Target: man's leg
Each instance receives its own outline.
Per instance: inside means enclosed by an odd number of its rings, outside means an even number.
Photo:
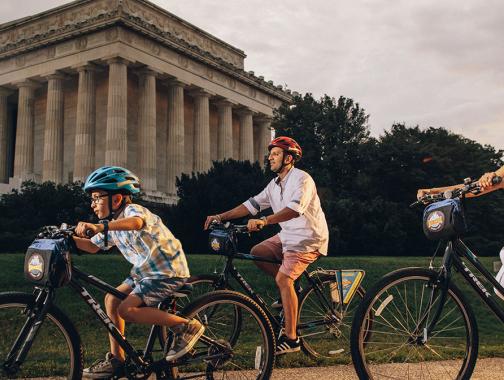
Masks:
[[[297,341],[297,326],[298,300],[294,286],[294,282],[303,272],[306,268],[321,255],[317,252],[308,252],[304,253],[288,251],[284,253],[284,259],[275,279],[281,295],[284,313],[285,323],[285,335],[288,339],[286,346],[280,342],[277,349],[277,354],[299,351],[300,348],[299,341]]]
[[[254,246],[251,250],[252,255],[264,258],[271,259],[275,259],[281,261],[283,257],[282,254],[282,245],[279,237],[276,235]],[[275,264],[257,261],[254,261],[255,265],[263,271],[275,279],[279,269],[281,264]]]

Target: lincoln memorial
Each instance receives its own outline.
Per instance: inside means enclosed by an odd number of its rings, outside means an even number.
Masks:
[[[144,194],[153,201],[172,202],[176,199],[175,179],[182,173],[205,172],[211,167],[213,161],[227,158],[263,162],[271,135],[270,123],[274,108],[292,101],[291,92],[244,69],[245,52],[213,36],[146,0],[79,0],[42,13],[0,25],[0,193],[19,187],[23,180],[67,182],[84,180],[91,171],[102,165],[117,165],[129,168],[142,179]]]

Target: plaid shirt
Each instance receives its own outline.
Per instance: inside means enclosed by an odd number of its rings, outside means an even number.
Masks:
[[[180,242],[163,223],[159,216],[152,213],[146,208],[136,204],[128,204],[118,218],[139,217],[145,222],[142,230],[132,231],[108,231],[108,248],[104,244],[104,233],[99,233],[91,238],[91,242],[103,250],[108,250],[112,246],[116,246],[125,258],[132,264],[131,275],[134,280],[168,278],[173,277],[186,278],[190,276],[186,258]]]

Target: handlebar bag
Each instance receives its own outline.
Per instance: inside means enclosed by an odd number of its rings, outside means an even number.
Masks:
[[[431,240],[448,240],[464,234],[467,232],[467,226],[463,208],[460,199],[447,199],[442,201],[436,202],[426,207],[423,216],[423,231],[427,238]]]
[[[38,285],[44,286],[59,287],[66,285],[71,280],[71,266],[69,248],[66,239],[36,239],[29,247],[25,255],[24,268],[24,273],[25,277],[28,281]]]
[[[219,229],[215,229],[210,232],[209,237],[209,247],[212,252],[223,255],[229,255],[232,250],[232,238],[230,233],[226,230]]]

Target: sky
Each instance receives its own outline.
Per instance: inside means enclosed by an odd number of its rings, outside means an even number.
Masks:
[[[362,106],[370,116],[369,124],[372,135],[380,136],[395,123],[404,123],[409,126],[443,127],[481,143],[504,149],[504,24],[504,1],[498,0],[350,0],[346,1],[338,0],[152,0],[159,6],[245,52],[245,68],[302,94],[309,92],[318,97],[327,94],[338,99],[340,95],[351,98]],[[61,0],[0,0],[0,23],[37,13],[65,3]]]

